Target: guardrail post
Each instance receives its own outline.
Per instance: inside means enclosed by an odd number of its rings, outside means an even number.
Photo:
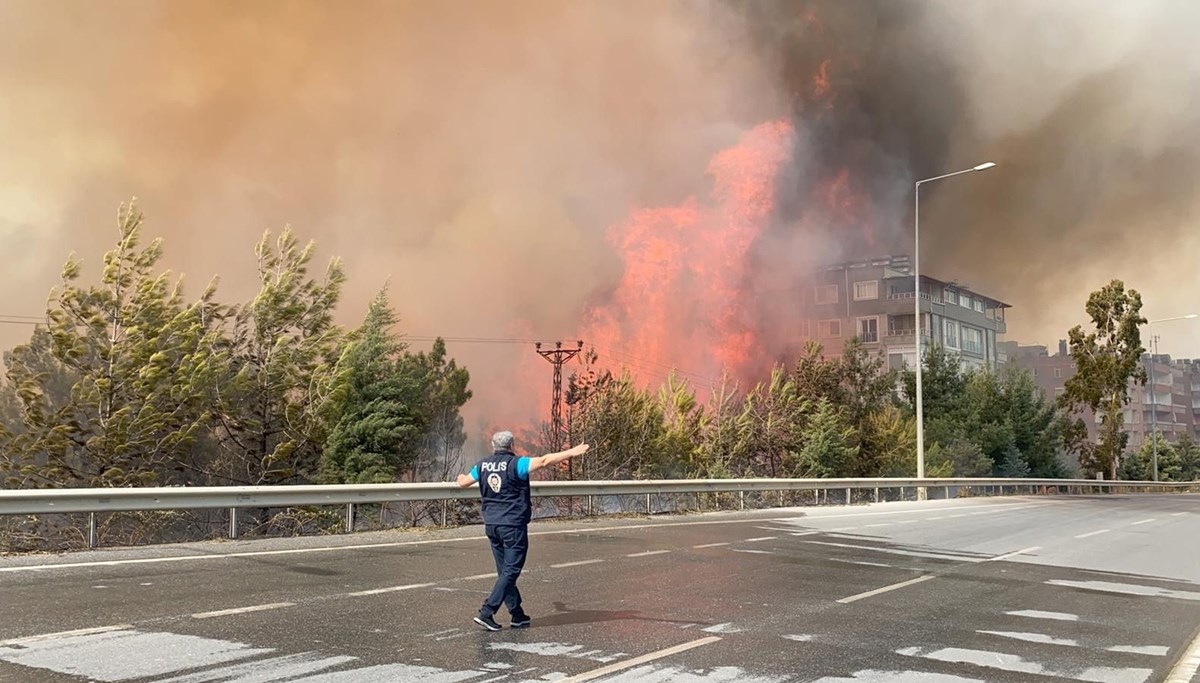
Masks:
[[[877,486],[874,489],[874,502],[879,504],[880,500],[880,490]]]
[[[587,499],[587,516],[594,516],[593,500],[593,496],[588,494]]]
[[[238,530],[238,516],[236,507],[231,507],[229,518],[230,519],[229,534],[229,539],[236,539],[239,537]]]
[[[739,510],[745,510],[745,495],[744,497],[745,491],[743,490],[739,490]]]
[[[779,506],[782,507],[784,506],[784,492],[785,491],[781,490],[777,493],[779,493]]]
[[[355,519],[355,510],[354,503],[347,503],[346,514],[346,529],[347,533],[351,533],[354,531]]]
[[[448,527],[447,519],[448,521],[448,501],[444,498],[441,502],[441,511],[442,527]]]
[[[98,545],[98,539],[96,513],[94,512],[89,513],[88,536],[88,544],[90,549],[95,549]]]
[[[950,499],[950,488],[952,488],[948,485],[944,487],[944,499],[947,499],[946,500]]]
[[[652,514],[651,498],[651,494],[646,494],[646,512],[648,515]]]
[[[846,491],[846,506],[850,506],[852,501],[851,496],[851,488],[847,486]]]

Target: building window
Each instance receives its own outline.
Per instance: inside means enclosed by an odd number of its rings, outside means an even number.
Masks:
[[[818,336],[821,338],[839,338],[842,336],[841,327],[841,320],[835,319],[830,320],[823,320],[818,322]]]
[[[945,346],[952,349],[959,349],[958,336],[958,323],[951,320],[946,320],[944,328],[945,342]]]
[[[1056,387],[1054,390],[1054,395],[1056,398],[1065,395],[1065,387]]]
[[[834,304],[838,303],[838,285],[825,285],[816,287],[815,292],[815,300],[816,304],[821,305]]]
[[[1037,368],[1033,368],[1032,367],[1031,372],[1032,377],[1038,377],[1038,372]]]
[[[967,352],[981,355],[983,354],[982,331],[978,329],[963,325],[961,329],[962,339],[962,350]]]
[[[869,300],[874,300],[878,299],[879,284],[877,280],[870,281],[854,282],[854,301]]]
[[[800,337],[804,339],[811,339],[811,323],[808,319],[800,321]]]
[[[857,319],[858,331],[858,339],[864,343],[875,343],[879,341],[878,317],[868,317]]]
[[[1063,375],[1061,370],[1063,369],[1055,367],[1054,370],[1053,374],[1054,378],[1059,379],[1061,379]]]
[[[977,298],[972,301],[974,310],[978,312],[983,313],[985,309],[983,300]]]
[[[957,291],[949,289],[945,289],[945,301],[950,304],[959,305],[959,295]]]
[[[888,366],[889,370],[902,370],[906,368],[905,355],[898,353],[892,353],[888,355]]]

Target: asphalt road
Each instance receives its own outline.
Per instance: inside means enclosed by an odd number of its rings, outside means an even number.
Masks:
[[[133,681],[137,683],[318,683],[583,681],[662,682],[868,682],[1071,681],[1200,683],[1192,663],[1200,660],[1200,495],[1181,495],[986,499],[533,525],[532,552],[521,585],[534,627],[487,634],[470,621],[491,584],[493,566],[481,529],[216,543],[0,559],[0,682]]]

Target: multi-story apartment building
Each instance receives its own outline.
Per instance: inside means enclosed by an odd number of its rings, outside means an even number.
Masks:
[[[1171,443],[1186,433],[1200,441],[1200,360],[1174,360],[1169,355],[1147,355],[1142,358],[1149,380],[1145,386],[1134,384],[1130,389],[1130,404],[1124,409],[1124,422],[1130,437],[1129,450],[1140,449],[1149,435],[1157,429]],[[1044,346],[1022,346],[1012,342],[1002,342],[1001,346],[1012,364],[1030,371],[1039,387],[1047,397],[1058,397],[1065,391],[1065,382],[1075,374],[1075,366],[1064,341],[1059,341],[1058,353],[1051,355]],[[1098,425],[1095,415],[1088,411],[1084,416],[1091,438],[1097,437]]]
[[[908,256],[892,256],[878,259],[830,266],[815,274],[814,287],[806,293],[804,305],[806,328],[801,332],[804,338],[820,342],[831,352],[836,353],[847,339],[856,337],[868,347],[886,354],[891,367],[912,366],[916,363],[914,280]],[[921,330],[925,344],[940,346],[959,354],[965,367],[994,369],[1001,360],[996,337],[1006,332],[1005,311],[1010,306],[994,298],[983,295],[958,282],[940,280],[922,275],[920,290]]]

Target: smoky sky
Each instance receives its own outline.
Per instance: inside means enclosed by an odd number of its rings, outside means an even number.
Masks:
[[[823,260],[911,252],[912,181],[992,160],[997,168],[929,185],[922,192],[922,257],[927,273],[964,282],[1013,306],[1009,338],[1051,344],[1079,321],[1086,294],[1116,276],[1143,292],[1149,318],[1193,312],[1200,283],[1197,183],[1200,177],[1200,50],[1191,43],[1200,8],[1193,2],[1094,3],[1083,0],[887,0],[846,2],[714,1],[316,2],[7,0],[0,8],[0,227],[0,314],[38,315],[69,251],[94,267],[115,233],[115,207],[135,195],[148,216],[147,234],[164,236],[167,266],[186,273],[194,289],[217,274],[226,300],[248,299],[254,288],[253,244],[264,229],[291,224],[299,236],[318,240],[320,259],[343,256],[349,277],[341,321],[355,325],[373,292],[389,280],[403,330],[416,335],[571,338],[588,303],[602,299],[622,269],[604,234],[635,207],[675,204],[705,191],[707,160],[761,122],[788,116],[798,132],[791,163],[776,181],[777,211],[758,248],[762,290],[796,285],[795,273]],[[523,414],[504,398],[514,372],[549,374],[546,364],[523,346],[475,344],[450,349],[475,373],[477,398],[507,420]],[[1200,356],[1200,328],[1186,323],[1160,328],[1163,352]],[[28,329],[3,325],[3,347],[20,342]],[[771,336],[787,336],[786,325],[763,314]]]

